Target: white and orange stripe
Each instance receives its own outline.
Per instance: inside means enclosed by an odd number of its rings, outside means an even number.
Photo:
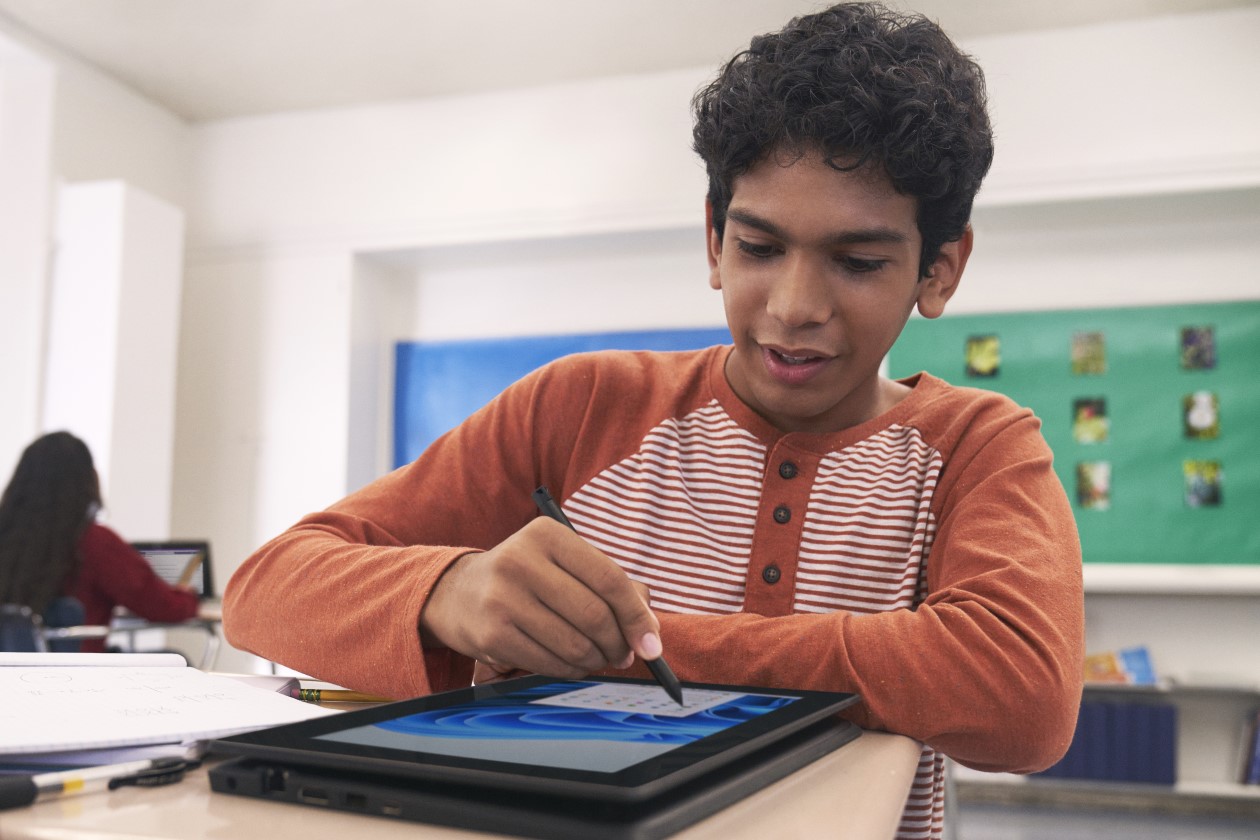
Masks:
[[[758,551],[754,538],[768,451],[766,445],[737,425],[715,401],[687,415],[665,421],[647,434],[636,452],[594,477],[564,503],[577,530],[652,590],[654,605],[664,612],[725,615],[742,609],[750,560]],[[845,449],[822,456],[810,491],[797,558],[774,557],[781,568],[796,560],[794,612],[823,613],[842,610],[869,613],[912,607],[924,597],[925,563],[936,529],[929,507],[942,465],[941,456],[912,428],[893,425]],[[943,758],[925,747],[897,837],[907,840],[940,837],[943,816]]]

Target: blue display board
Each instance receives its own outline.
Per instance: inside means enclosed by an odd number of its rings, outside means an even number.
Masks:
[[[413,461],[428,445],[477,410],[516,380],[551,361],[569,354],[607,349],[644,350],[679,350],[696,349],[730,342],[730,332],[725,328],[641,331],[430,342],[399,342],[396,346],[394,428],[394,467]]]

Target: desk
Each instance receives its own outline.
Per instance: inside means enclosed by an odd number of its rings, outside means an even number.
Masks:
[[[190,629],[199,630],[205,633],[206,638],[202,653],[195,667],[201,670],[212,670],[221,644],[219,630],[222,620],[222,610],[221,603],[217,601],[207,601],[200,606],[196,617],[180,622],[153,622],[128,614],[116,615],[109,625],[111,634],[122,634],[127,637],[126,648],[130,651],[136,651],[136,633],[149,630],[167,630]]]
[[[182,784],[145,790],[131,788],[48,801],[24,809],[0,812],[0,836],[6,840],[275,840],[279,837],[328,837],[361,840],[471,840],[490,837],[486,834],[210,792],[205,768],[193,772]],[[677,840],[724,840],[834,837],[849,840],[884,840],[893,836],[921,754],[918,743],[903,736],[870,732],[736,804],[674,835]]]

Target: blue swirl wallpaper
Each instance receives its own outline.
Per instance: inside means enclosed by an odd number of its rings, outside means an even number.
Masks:
[[[591,686],[592,683],[572,681],[551,683],[480,702],[461,705],[377,723],[378,728],[405,734],[476,739],[598,740],[676,745],[695,741],[788,704],[793,698],[735,693],[730,701],[683,717],[538,705],[532,701]]]

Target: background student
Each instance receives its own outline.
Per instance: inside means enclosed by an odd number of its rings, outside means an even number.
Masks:
[[[683,680],[859,692],[865,702],[850,716],[863,726],[906,734],[926,744],[900,836],[938,837],[942,826],[943,754],[976,768],[1023,772],[1052,765],[1071,740],[1080,691],[1083,626],[1080,551],[1072,515],[1035,417],[999,394],[951,386],[926,373],[895,382],[879,376],[879,365],[913,310],[937,318],[957,289],[973,247],[970,208],[994,153],[981,70],[931,22],[871,4],[842,4],[752,41],[695,100],[694,146],[706,164],[709,284],[722,294],[734,345],[682,353],[600,353],[567,357],[517,382],[416,460],[272,539],[241,566],[225,592],[225,627],[230,643],[314,675],[372,692],[404,697],[451,687],[520,670],[572,676],[631,667],[664,651]],[[530,491],[548,485],[578,533],[536,513]],[[650,611],[635,585],[650,589]]]
[[[62,431],[45,434],[26,447],[0,500],[0,602],[24,604],[43,616],[52,627],[75,623],[108,625],[116,607],[121,605],[139,617],[154,621],[179,622],[196,616],[199,597],[190,587],[170,587],[121,536],[95,519],[103,504],[97,474],[88,445],[70,433]],[[104,640],[93,639],[82,642],[84,652],[104,651]],[[81,604],[83,615],[74,616]]]

